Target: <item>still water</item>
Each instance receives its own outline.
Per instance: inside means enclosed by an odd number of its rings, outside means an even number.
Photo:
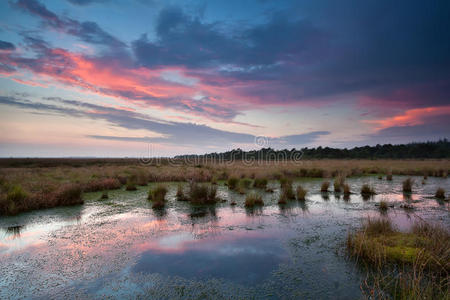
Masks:
[[[360,282],[364,277],[353,261],[346,258],[344,244],[348,231],[358,227],[367,216],[380,216],[376,203],[383,199],[394,206],[383,217],[390,217],[398,227],[405,230],[415,221],[422,219],[450,226],[449,203],[438,201],[432,196],[439,186],[450,192],[450,179],[429,178],[424,186],[421,178],[416,177],[412,197],[404,197],[401,191],[401,182],[407,177],[395,176],[392,182],[371,177],[351,178],[347,180],[355,194],[345,201],[342,196],[331,193],[324,195],[319,192],[321,180],[306,179],[295,181],[294,186],[300,184],[310,191],[304,203],[292,201],[284,207],[277,204],[279,189],[277,182],[271,182],[275,193],[260,192],[266,205],[260,209],[249,210],[244,207],[245,196],[229,191],[223,184],[219,185],[218,194],[225,202],[212,206],[195,206],[175,200],[177,183],[169,183],[168,203],[163,211],[153,211],[146,198],[149,187],[141,187],[135,193],[119,190],[109,192],[109,200],[99,201],[101,192],[84,194],[85,204],[81,206],[58,208],[21,214],[15,217],[0,217],[0,299],[62,298],[71,299],[137,298],[160,299],[192,298],[235,299],[261,298],[266,299],[290,298],[325,299],[356,299],[361,297]],[[365,201],[357,193],[363,183],[371,183],[379,195]],[[399,207],[405,203],[413,204],[413,210]],[[237,201],[236,207],[229,206],[231,201]]]

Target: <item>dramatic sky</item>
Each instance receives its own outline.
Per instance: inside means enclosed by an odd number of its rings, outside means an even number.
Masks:
[[[293,1],[269,0],[186,1],[164,0],[6,0],[0,2],[0,156],[140,156],[150,151],[151,155],[168,156],[185,153],[201,153],[228,150],[235,148],[254,149],[263,146],[282,148],[321,146],[341,147],[433,140],[450,137],[450,2],[446,0],[366,0]]]

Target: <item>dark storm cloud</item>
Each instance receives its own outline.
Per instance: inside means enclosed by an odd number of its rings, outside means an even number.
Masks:
[[[136,138],[124,137],[102,136],[90,136],[88,137],[99,139],[121,140],[128,141],[157,142],[182,145],[191,145],[196,146],[200,145],[228,147],[231,144],[253,144],[255,140],[255,136],[250,134],[226,131],[217,129],[204,125],[191,123],[169,122],[149,117],[139,113],[77,101],[75,100],[68,100],[56,97],[43,98],[45,102],[33,101],[26,99],[20,99],[16,97],[0,96],[0,104],[41,112],[89,118],[97,120],[101,119],[121,127],[128,129],[142,129],[147,130],[161,134],[164,137],[140,137]],[[311,143],[321,136],[329,134],[329,132],[312,132],[304,134],[294,135],[272,139],[274,146],[281,145],[301,145]]]
[[[14,44],[13,44],[9,42],[0,40],[0,50],[15,50],[15,48]]]
[[[101,3],[109,1],[107,0],[66,0],[69,2],[75,5],[84,6],[95,3]]]
[[[161,10],[157,22],[156,29],[157,37],[156,41],[150,41],[146,35],[133,42],[132,46],[138,61],[143,65],[151,67],[157,65],[182,65],[190,67],[216,67],[223,64],[231,64],[247,68],[253,66],[274,64],[280,61],[287,62],[294,61],[304,57],[308,57],[307,53],[322,42],[323,38],[320,32],[307,21],[299,20],[287,21],[284,15],[274,15],[268,23],[250,28],[234,34],[224,32],[215,24],[202,23],[199,19],[186,15],[179,7],[172,7]]]
[[[105,31],[95,22],[82,22],[66,17],[62,17],[47,9],[45,5],[35,0],[18,0],[15,4],[15,6],[28,13],[40,17],[44,25],[77,37],[84,42],[103,45],[111,47],[126,47],[124,43]]]

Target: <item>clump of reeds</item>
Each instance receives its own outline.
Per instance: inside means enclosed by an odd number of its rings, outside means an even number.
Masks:
[[[344,196],[350,196],[351,192],[350,186],[348,184],[344,184],[343,187]]]
[[[244,178],[240,180],[239,184],[240,188],[245,189],[247,189],[251,187],[252,181],[252,180],[248,178]]]
[[[232,190],[236,190],[237,187],[239,182],[239,179],[235,177],[230,177],[229,179],[228,177],[227,184],[229,189]]]
[[[168,190],[166,186],[162,184],[159,184],[154,187],[154,188],[149,190],[148,196],[148,200],[155,201],[164,201],[166,195]]]
[[[375,195],[376,193],[373,187],[372,187],[368,184],[363,184],[361,188],[361,195],[364,197],[369,197]]]
[[[307,190],[305,189],[300,185],[298,185],[296,189],[297,199],[297,200],[301,201],[305,201],[306,199]]]
[[[186,196],[184,192],[183,186],[184,185],[180,184],[177,186],[176,199],[179,201],[189,201],[188,197]]]
[[[380,201],[379,205],[379,209],[382,211],[387,211],[388,209],[388,205],[386,201]]]
[[[280,193],[286,197],[286,199],[290,200],[295,199],[295,196],[292,185],[292,180],[291,180],[287,178],[281,178],[280,181],[281,192]]]
[[[389,171],[386,177],[387,182],[388,181],[392,181],[392,171]]]
[[[152,189],[149,190],[148,196],[148,200],[153,202],[152,203],[152,208],[163,208],[165,205],[165,197],[168,191],[166,186],[161,184],[158,184],[157,186]]]
[[[333,184],[334,188],[334,192],[339,193],[342,191],[343,186],[345,182],[345,177],[341,176],[340,176],[335,179]]]
[[[327,181],[323,181],[325,182],[322,182],[320,191],[323,193],[329,192],[328,191],[328,190],[330,183]]]
[[[402,186],[403,192],[406,193],[411,193],[412,191],[412,187],[414,182],[413,179],[409,178],[407,178],[407,179],[403,181]]]
[[[137,190],[136,183],[136,178],[133,176],[131,176],[127,178],[126,187],[125,189],[128,191],[135,191]]]
[[[108,193],[107,191],[103,191],[101,197],[102,200],[108,199],[109,198]]]
[[[245,207],[249,207],[260,206],[264,205],[264,203],[262,199],[262,196],[254,192],[247,195],[245,201]]]
[[[254,181],[253,185],[256,189],[257,188],[265,189],[268,183],[268,180],[265,178],[255,178]]]
[[[212,204],[217,202],[217,187],[211,185],[201,184],[199,184],[194,182],[189,185],[191,186],[190,187],[188,197],[189,197],[189,201],[194,204]]]
[[[441,199],[445,199],[445,190],[443,188],[439,187],[436,192],[435,195],[436,198]]]
[[[134,176],[135,178],[136,184],[140,186],[146,186],[148,185],[149,177],[147,173],[143,170],[138,170]]]

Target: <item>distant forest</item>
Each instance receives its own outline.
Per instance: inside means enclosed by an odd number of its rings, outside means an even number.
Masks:
[[[211,159],[228,161],[229,160],[250,160],[254,159],[263,160],[274,160],[282,158],[299,159],[300,157],[303,159],[409,159],[442,158],[450,158],[450,142],[446,139],[433,142],[412,143],[396,145],[388,144],[372,146],[355,147],[350,149],[344,148],[344,149],[325,147],[295,149],[275,150],[271,148],[263,148],[259,150],[251,151],[245,151],[237,149],[221,153],[212,153],[201,155],[183,155],[174,157],[180,159]]]

